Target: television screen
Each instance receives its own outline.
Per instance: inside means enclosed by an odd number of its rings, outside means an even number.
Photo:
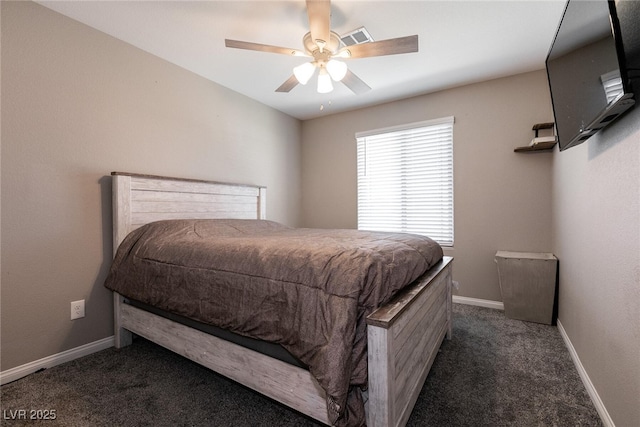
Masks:
[[[632,94],[629,87],[624,66],[624,52],[619,37],[619,25],[613,4],[605,0],[593,1],[577,1],[573,0],[568,2],[560,25],[546,61],[547,70],[553,105],[558,143],[561,151],[581,143],[612,121],[620,114],[633,105]]]

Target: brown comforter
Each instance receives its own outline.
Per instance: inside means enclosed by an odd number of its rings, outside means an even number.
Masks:
[[[240,334],[280,344],[307,365],[327,394],[329,419],[339,425],[364,425],[364,413],[360,389],[366,389],[367,380],[366,333],[366,316],[389,300],[397,291],[417,278],[441,259],[443,254],[439,245],[429,238],[416,235],[345,230],[295,229],[274,222],[261,220],[174,220],[148,224],[132,232],[120,245],[105,284],[108,288],[125,296],[195,320],[225,328]]]

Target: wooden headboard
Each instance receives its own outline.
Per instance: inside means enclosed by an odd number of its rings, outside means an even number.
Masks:
[[[132,231],[149,222],[168,219],[189,219],[198,218],[209,219],[228,218],[251,219],[266,219],[266,188],[258,186],[146,175],[117,172],[112,172],[113,216],[113,233],[114,253],[124,238]]]

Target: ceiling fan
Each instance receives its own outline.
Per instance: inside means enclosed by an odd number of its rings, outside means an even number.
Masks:
[[[299,56],[312,57],[312,60],[294,68],[293,75],[277,88],[275,92],[289,92],[299,84],[306,84],[318,69],[318,92],[327,93],[333,90],[332,80],[340,81],[356,94],[363,93],[371,89],[368,85],[348,69],[347,65],[339,59],[362,58],[407,53],[418,52],[418,36],[415,35],[360,44],[340,48],[340,35],[330,30],[330,22],[331,8],[330,0],[306,0],[310,31],[303,38],[304,51],[296,49],[228,39],[225,39],[225,47],[282,54],[292,56]]]

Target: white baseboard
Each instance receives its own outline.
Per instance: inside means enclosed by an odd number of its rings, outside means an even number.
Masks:
[[[19,379],[44,368],[48,368],[86,356],[91,354],[114,346],[114,335],[106,338],[90,343],[59,353],[4,371],[0,372],[0,384],[5,384]]]
[[[453,303],[464,304],[468,305],[479,306],[493,309],[504,310],[504,306],[503,302],[473,298],[466,297],[454,295],[452,297]]]
[[[577,353],[566,332],[559,319],[557,321],[557,327],[563,339],[581,379],[598,413],[605,427],[615,427],[615,425],[604,405],[579,358]]]

